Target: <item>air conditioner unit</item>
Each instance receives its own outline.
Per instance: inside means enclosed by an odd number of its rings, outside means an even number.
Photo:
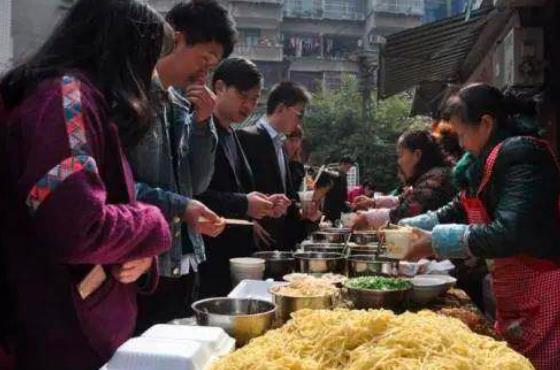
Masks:
[[[544,84],[544,51],[543,32],[542,28],[513,28],[496,47],[494,54],[494,75],[493,82],[495,86],[502,88],[516,86],[538,86]]]
[[[382,44],[386,42],[386,38],[384,36],[380,35],[369,34],[369,43],[372,44]]]

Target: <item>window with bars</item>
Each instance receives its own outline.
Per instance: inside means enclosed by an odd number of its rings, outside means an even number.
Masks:
[[[363,0],[324,0],[324,8],[323,15],[327,18],[340,19],[359,20],[364,18],[364,4]]]
[[[371,0],[373,11],[396,13],[405,14],[416,14],[420,15],[424,14],[424,0]]]
[[[247,29],[239,29],[238,31],[239,33],[241,44],[245,46],[255,46],[259,45],[261,37],[261,30],[259,29],[245,28]]]

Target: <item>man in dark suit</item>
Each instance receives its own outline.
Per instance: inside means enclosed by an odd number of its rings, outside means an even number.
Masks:
[[[291,82],[282,82],[272,88],[267,103],[267,114],[260,119],[257,124],[238,131],[238,135],[254,174],[256,191],[266,194],[282,193],[292,200],[298,200],[297,190],[294,186],[291,174],[288,165],[289,161],[283,147],[286,136],[293,132],[302,122],[306,105],[310,102],[310,96],[304,87]],[[306,224],[299,210],[294,203],[289,207],[287,215],[274,219],[268,217],[262,220],[262,224],[271,237],[273,242],[266,246],[270,249],[288,250],[293,249],[296,243],[302,240],[306,234]]]
[[[287,207],[287,198],[280,196],[266,196],[255,191],[253,173],[245,153],[240,144],[236,132],[231,128],[232,124],[242,122],[253,113],[260,97],[262,86],[262,76],[254,63],[242,58],[230,58],[221,63],[214,73],[212,86],[217,98],[213,116],[218,135],[218,145],[215,158],[215,171],[207,191],[197,197],[211,209],[224,217],[244,219],[260,219],[265,216],[284,213]],[[218,238],[205,238],[207,249],[207,262],[200,267],[201,279],[201,296],[224,296],[231,290],[229,258],[250,256],[255,250],[255,244],[253,238],[253,228],[245,226],[229,226]]]

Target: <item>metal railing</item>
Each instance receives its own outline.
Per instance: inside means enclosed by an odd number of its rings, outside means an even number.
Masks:
[[[244,57],[252,60],[273,61],[283,61],[283,47],[279,45],[278,46],[240,45],[236,45],[234,52],[234,56]]]
[[[372,0],[372,11],[383,12],[395,13],[402,14],[409,14],[422,15],[425,13],[424,2],[423,0]]]
[[[324,19],[347,20],[365,20],[365,13],[361,5],[360,0],[325,0],[321,1],[305,0],[285,0],[284,11],[284,16],[296,18]]]

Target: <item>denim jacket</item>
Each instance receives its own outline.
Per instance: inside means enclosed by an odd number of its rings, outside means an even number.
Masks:
[[[194,254],[195,264],[205,261],[205,249],[202,237],[182,223],[182,219],[189,201],[192,197],[205,191],[213,176],[215,152],[217,145],[217,133],[212,120],[200,128],[195,124],[194,113],[190,113],[191,104],[174,89],[164,90],[159,79],[155,75],[151,88],[153,96],[163,102],[158,105],[154,125],[139,145],[129,150],[128,155],[134,173],[138,200],[158,206],[169,222],[173,239],[171,250],[159,257],[160,275],[168,277],[177,277],[181,275],[181,263],[185,256],[185,249]],[[172,150],[176,154],[174,159]]]

